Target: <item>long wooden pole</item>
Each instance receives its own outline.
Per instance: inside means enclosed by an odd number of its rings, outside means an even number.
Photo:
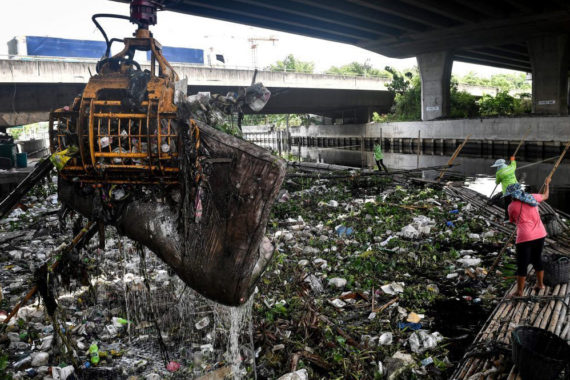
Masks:
[[[443,177],[445,173],[452,164],[459,154],[471,136],[471,134],[470,133],[465,139],[457,148],[452,156],[447,163],[448,167],[443,170],[437,180],[439,182]]]
[[[499,254],[497,256],[490,269],[484,279],[485,282],[488,276],[492,274],[495,268],[499,262],[503,254],[514,238],[517,227],[515,227],[509,238],[507,242],[503,247]],[[547,177],[546,177],[544,182],[539,192],[542,193],[543,190],[548,179],[551,179],[559,165],[564,157],[570,146],[570,141],[568,141],[562,153],[553,167],[551,171]]]
[[[566,144],[564,149],[562,153],[559,157],[548,176],[545,178],[550,179],[551,179],[554,173],[555,172],[562,161],[570,146],[570,142],[569,140]],[[540,190],[541,193],[544,188],[546,183],[546,179]]]

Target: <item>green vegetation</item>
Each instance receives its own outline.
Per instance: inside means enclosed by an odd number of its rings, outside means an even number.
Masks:
[[[528,94],[523,93],[517,97],[510,96],[508,90],[526,90],[531,86],[526,81],[526,76],[522,74],[496,74],[489,79],[476,77],[475,73],[471,72],[463,77],[452,77],[450,93],[450,118],[472,118],[484,116],[509,116],[530,113],[531,103]],[[388,90],[394,95],[394,103],[390,113],[385,115],[373,114],[373,121],[380,122],[421,120],[421,82],[417,67],[402,73],[395,69],[386,66],[386,70],[392,74],[392,82],[387,85]],[[478,99],[473,95],[458,89],[459,84],[481,85],[498,87],[501,91],[495,96],[485,95]]]
[[[271,71],[277,71],[281,72],[285,71],[290,72],[313,73],[314,69],[314,63],[302,61],[295,58],[293,54],[289,54],[282,60],[278,61],[274,64],[271,64],[267,69]]]
[[[519,90],[524,90],[530,92],[531,88],[531,84],[527,81],[526,74],[522,73],[514,74],[497,74],[493,75],[489,78],[482,78],[477,76],[477,74],[472,71],[462,77],[458,78],[459,83],[474,85],[489,86],[498,88],[502,91]]]
[[[21,137],[32,136],[32,137],[37,136],[47,135],[48,131],[48,122],[40,122],[11,128],[7,128],[8,134],[12,136],[16,140],[20,139]]]
[[[494,97],[485,94],[479,101],[480,113],[483,116],[489,116],[510,115],[530,113],[531,109],[531,99],[527,96],[521,96],[519,99],[509,95],[507,91],[501,91]]]
[[[333,66],[326,71],[326,74],[349,76],[382,77],[391,77],[392,73],[386,70],[383,70],[372,67],[368,62],[360,63],[355,61],[345,65],[339,67]]]

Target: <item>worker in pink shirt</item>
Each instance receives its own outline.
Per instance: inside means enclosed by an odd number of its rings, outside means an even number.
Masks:
[[[532,263],[537,276],[537,280],[535,290],[539,290],[544,288],[543,280],[544,274],[542,259],[542,251],[547,233],[539,214],[538,203],[548,200],[550,177],[545,180],[545,191],[541,194],[531,194],[524,192],[519,183],[512,184],[507,187],[505,195],[512,196],[512,201],[508,208],[509,220],[516,225],[517,231],[516,241],[517,275],[517,289],[513,296],[522,296],[526,280],[528,263]]]

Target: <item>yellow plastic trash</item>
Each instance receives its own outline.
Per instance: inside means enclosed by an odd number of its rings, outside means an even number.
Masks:
[[[67,163],[73,156],[78,150],[76,147],[72,146],[62,151],[58,152],[57,152],[51,155],[49,159],[57,170],[60,171],[64,168]]]

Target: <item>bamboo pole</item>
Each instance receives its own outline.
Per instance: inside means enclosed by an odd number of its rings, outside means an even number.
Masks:
[[[566,293],[566,297],[562,306],[562,311],[561,309],[559,319],[555,329],[554,332],[556,335],[561,336],[562,328],[566,320],[567,308],[568,305],[570,301],[569,291],[570,287],[567,286]]]
[[[570,146],[570,142],[569,140],[566,144],[564,149],[562,153],[559,157],[548,176],[545,178],[550,179],[551,179],[564,157]],[[539,192],[543,192],[542,191],[544,188],[546,181],[547,180],[545,180]]]
[[[447,164],[448,168],[445,168],[440,174],[440,175],[437,180],[438,182],[441,180],[448,169],[451,166],[471,136],[471,134],[469,134],[462,143],[456,149],[454,153],[450,159]]]
[[[556,327],[558,323],[559,318],[563,303],[562,300],[558,300],[555,304],[555,305],[552,317],[547,330],[554,333]],[[566,293],[567,284],[563,284],[559,293],[562,293],[559,295],[565,295]]]
[[[540,302],[536,302],[530,312],[529,319],[529,324],[531,324],[535,321],[536,317],[537,314],[540,308]],[[545,289],[541,289],[538,294],[539,297],[544,295],[546,293],[547,289],[548,288],[543,288]]]
[[[512,155],[516,157],[517,154],[519,150],[525,141],[529,134],[532,128],[533,127],[529,127],[523,136],[517,147]]]
[[[549,322],[556,302],[553,299],[546,304],[546,310],[543,310],[540,314],[540,315],[537,319],[534,324],[535,327],[538,327],[542,329],[545,329]],[[559,284],[557,285],[556,285],[552,293],[553,296],[557,296],[560,290],[560,284]]]

